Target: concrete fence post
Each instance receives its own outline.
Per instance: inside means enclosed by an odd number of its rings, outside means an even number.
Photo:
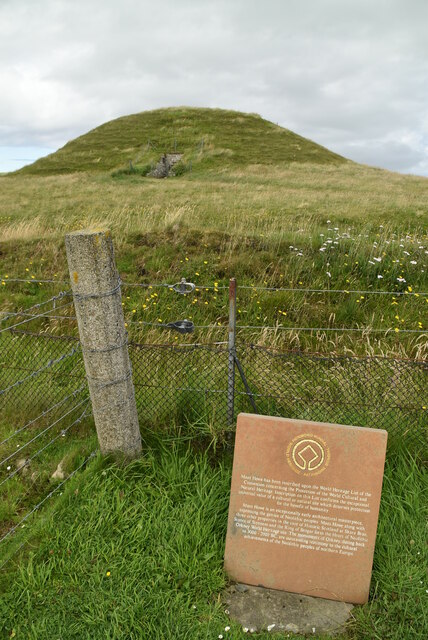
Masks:
[[[66,234],[65,241],[70,277],[84,361],[92,404],[93,412],[101,453],[119,453],[128,458],[136,457],[141,452],[141,443],[131,367],[127,346],[127,338],[121,301],[120,281],[115,262],[111,233],[107,230],[86,230]]]

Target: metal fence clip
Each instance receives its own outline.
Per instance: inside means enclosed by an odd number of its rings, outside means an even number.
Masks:
[[[194,330],[194,323],[186,319],[178,321],[169,323],[166,326],[171,329],[175,330],[178,332],[183,334],[188,333],[192,333]]]
[[[185,294],[190,293],[195,289],[195,284],[190,282],[186,282],[186,278],[182,278],[180,282],[175,284],[170,287],[171,288],[176,292],[181,294]]]

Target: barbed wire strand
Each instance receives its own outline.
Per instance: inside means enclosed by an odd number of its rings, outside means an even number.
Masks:
[[[342,328],[320,327],[313,328],[309,327],[294,327],[274,326],[252,325],[240,325],[236,324],[236,330],[243,329],[249,329],[253,330],[257,329],[262,330],[277,330],[300,331],[336,331],[340,332],[353,331],[366,331],[372,333],[385,333],[395,330],[390,328],[386,329],[351,328]],[[127,320],[126,324],[135,324],[139,325],[173,329],[166,323],[161,323],[142,321],[133,321]],[[210,329],[227,330],[228,325],[212,325],[194,325],[193,328],[198,329]],[[399,333],[426,333],[426,330],[412,330],[400,329]]]
[[[80,342],[78,345],[72,348],[70,352],[62,355],[59,358],[51,360],[44,366],[21,379],[13,383],[7,387],[0,390],[0,396],[7,392],[13,388],[25,383],[25,382],[57,364],[67,358],[72,356],[80,350]]]
[[[279,291],[292,292],[317,293],[342,294],[349,294],[353,293],[362,294],[389,295],[397,295],[424,296],[428,295],[427,292],[392,291],[370,290],[361,290],[329,289],[292,288],[276,287],[269,287],[251,286],[245,285],[241,286],[237,286],[237,290],[242,289],[256,290],[271,291],[275,292]]]
[[[46,283],[65,284],[69,284],[69,281],[64,280],[50,279],[39,279],[31,278],[33,279],[17,278],[12,278],[6,277],[8,278],[0,278],[1,281],[6,283],[11,282],[31,283],[33,284]]]
[[[27,319],[5,328],[0,329],[0,333],[10,330],[16,327],[29,322],[37,318],[42,317],[49,318],[50,311],[39,314],[36,314]],[[62,305],[51,310],[52,311],[56,311],[68,307],[74,303],[71,301],[63,305]],[[9,318],[4,318],[0,320],[3,321]],[[20,315],[18,312],[16,315]]]
[[[57,440],[61,437],[64,437],[69,430],[76,424],[80,423],[87,415],[87,408],[85,408],[81,415],[65,429],[63,430],[48,443],[34,454],[25,460],[25,464],[21,467],[20,467],[10,474],[0,482],[1,487],[5,482],[13,477],[33,460],[50,446]]]
[[[16,316],[28,317],[32,318],[37,317],[45,317],[49,319],[65,319],[67,320],[72,319],[76,319],[76,316],[64,316],[48,315],[44,316],[40,315],[35,316],[34,314],[24,313],[26,312],[15,313]]]
[[[13,433],[1,442],[0,443],[0,447],[6,443],[14,437],[42,418],[49,414],[52,411],[59,406],[60,406],[73,397],[87,388],[86,384],[75,390],[75,391],[43,412],[35,418],[30,421],[18,429]]]
[[[247,290],[257,290],[279,292],[277,291],[290,292],[319,293],[337,294],[348,294],[352,293],[363,294],[390,295],[396,295],[427,296],[428,292],[391,291],[369,290],[356,290],[334,289],[325,289],[273,287],[266,287],[254,285],[237,285],[237,292],[242,289]],[[150,284],[121,282],[123,287],[157,288],[166,288],[173,289],[173,285],[165,283],[154,283]],[[195,284],[195,290],[200,290],[204,289],[213,290],[225,290],[229,289],[229,285],[213,285]],[[190,292],[185,295],[188,295],[193,292]]]
[[[318,327],[314,328],[310,327],[295,327],[273,326],[241,326],[237,325],[235,329],[251,329],[297,331],[303,331],[348,332],[386,333],[395,332],[395,328],[379,329],[371,329],[367,327],[361,328],[344,328]],[[417,330],[399,329],[398,333],[414,333],[423,334],[427,332],[426,330]]]
[[[427,296],[428,292],[391,291],[369,290],[322,289],[283,287],[266,287],[255,285],[238,285],[237,289],[254,290],[278,292],[299,292],[308,293],[349,294],[354,293],[359,294],[394,295]],[[151,288],[162,288],[173,289],[174,285],[166,283],[131,283],[122,281],[121,284],[124,287]],[[46,283],[70,284],[68,281],[60,280],[34,280],[13,278],[2,279],[3,282],[10,282],[37,283],[39,282]],[[220,290],[227,290],[229,285],[215,285],[195,284],[195,289]]]
[[[71,295],[71,291],[63,291],[58,294],[54,296],[47,300],[32,306],[24,310],[25,313],[34,309],[40,308],[45,305],[51,302],[55,302],[56,300],[61,299],[66,296]],[[21,312],[1,312],[3,313],[7,313],[6,317],[0,319],[1,322],[5,321],[11,317],[14,317],[21,314]]]
[[[84,399],[78,403],[68,411],[50,425],[40,432],[38,434],[16,450],[6,458],[0,461],[0,467],[2,466],[11,459],[22,452],[24,449],[50,430],[74,411],[83,404],[89,402],[89,399]]]
[[[4,541],[8,537],[14,533],[32,514],[36,511],[55,493],[69,480],[92,458],[96,455],[97,451],[98,450],[94,450],[83,462],[60,483],[27,514],[15,525],[4,534],[0,539],[0,543]],[[8,558],[8,560],[0,566],[0,570],[1,569],[21,547],[19,547],[14,554]]]

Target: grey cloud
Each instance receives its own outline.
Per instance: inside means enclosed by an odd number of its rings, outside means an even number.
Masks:
[[[288,0],[231,0],[165,0],[157,4],[143,0],[124,0],[119,4],[110,0],[39,0],[8,0],[0,5],[0,144],[38,144],[55,147],[110,118],[146,109],[181,104],[222,107],[255,112],[359,161],[406,171],[416,168],[427,173],[423,158],[426,148],[422,142],[428,128],[428,40],[425,33],[428,22],[428,4],[424,1],[387,0],[348,2],[341,0]]]

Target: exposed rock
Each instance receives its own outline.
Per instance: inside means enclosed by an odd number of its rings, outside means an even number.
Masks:
[[[52,474],[51,479],[56,480],[63,480],[65,477],[65,473],[63,467],[64,460],[62,460],[58,465],[54,473]]]
[[[245,628],[255,631],[265,630],[279,632],[288,632],[312,635],[326,633],[333,635],[342,631],[353,607],[351,604],[258,587],[237,584],[230,587],[223,593],[222,600],[231,618],[237,621]]]
[[[177,153],[173,153],[169,154],[164,154],[156,166],[147,176],[158,178],[164,178],[175,175],[173,170],[173,166],[181,160],[183,154]]]
[[[16,461],[16,470],[22,473],[22,475],[27,475],[29,471],[29,467],[30,461],[28,458],[21,458]]]

